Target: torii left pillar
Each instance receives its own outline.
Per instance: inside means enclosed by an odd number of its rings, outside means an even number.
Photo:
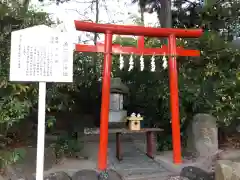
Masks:
[[[113,34],[109,31],[108,30],[105,34],[104,58],[103,73],[102,92],[101,105],[101,109],[100,120],[101,118],[100,125],[100,141],[98,158],[99,158],[98,162],[98,166],[99,170],[106,170],[107,166],[107,158],[106,154],[108,153],[108,126],[109,116],[110,96],[110,85],[111,79],[110,81],[111,75],[110,77],[111,72],[112,62],[112,38]]]

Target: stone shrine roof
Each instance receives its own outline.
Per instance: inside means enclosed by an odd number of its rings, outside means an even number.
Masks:
[[[111,78],[111,83],[110,92],[112,93],[116,93],[125,94],[129,93],[129,89],[126,85],[122,83],[121,78]]]

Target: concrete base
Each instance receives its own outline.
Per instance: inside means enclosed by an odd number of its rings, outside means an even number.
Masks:
[[[159,162],[164,168],[172,172],[176,173],[180,173],[183,168],[188,166],[192,166],[200,168],[208,172],[209,172],[213,169],[212,168],[213,157],[201,157],[194,159],[184,159],[183,157],[182,162],[183,160],[182,164],[174,164],[173,161],[173,152],[171,151],[165,151],[155,156],[155,161]]]

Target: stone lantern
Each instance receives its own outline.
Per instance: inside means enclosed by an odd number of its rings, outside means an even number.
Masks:
[[[127,111],[123,109],[124,96],[129,93],[129,91],[128,87],[124,84],[122,82],[120,78],[112,78],[111,81],[110,96],[110,100],[109,119],[109,126],[112,127],[117,127],[121,126],[125,123],[124,119],[125,120],[127,116]]]

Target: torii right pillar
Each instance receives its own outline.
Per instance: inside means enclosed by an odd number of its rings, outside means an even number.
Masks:
[[[175,164],[180,164],[182,163],[181,154],[181,138],[180,125],[179,104],[178,85],[178,73],[176,57],[176,39],[175,35],[170,35],[168,38],[168,48],[170,52],[169,61],[168,59],[169,69],[169,77],[170,97],[170,104],[171,114],[172,124],[171,122],[172,128],[172,136],[173,154],[173,160]]]

